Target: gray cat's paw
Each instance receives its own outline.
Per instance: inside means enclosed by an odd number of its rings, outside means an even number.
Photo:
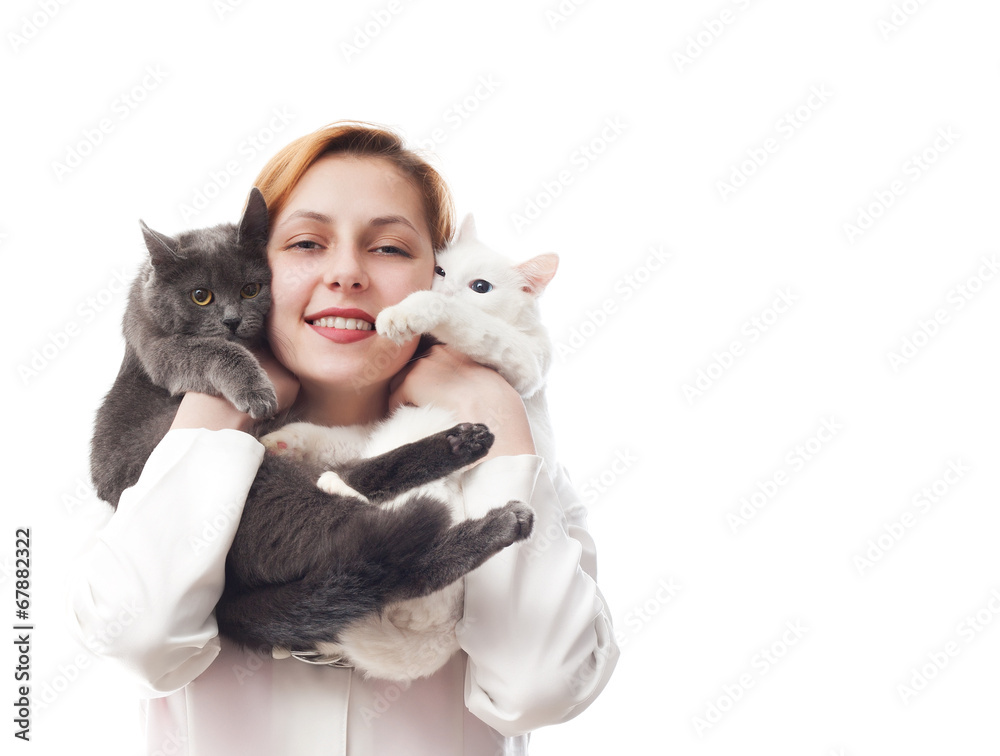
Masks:
[[[488,513],[486,517],[491,518],[496,529],[495,534],[505,546],[527,539],[532,533],[534,521],[534,512],[530,506],[519,501],[510,501],[505,505]]]
[[[246,413],[255,419],[265,419],[271,417],[278,411],[278,401],[274,388],[270,385],[254,389],[245,389],[229,399],[236,409]]]
[[[494,442],[494,436],[489,430],[487,426],[482,424],[462,423],[446,432],[446,438],[451,448],[451,452],[467,463],[474,461],[485,455]]]

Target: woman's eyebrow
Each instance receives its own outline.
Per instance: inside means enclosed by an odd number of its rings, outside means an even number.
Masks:
[[[396,215],[391,215],[387,216],[381,216],[371,219],[370,225],[377,227],[394,224],[402,224],[410,228],[415,232],[419,233],[413,224],[409,220],[402,216]]]
[[[328,224],[332,223],[332,218],[325,214],[315,211],[301,209],[292,213],[282,221],[281,225],[282,225],[298,218],[304,218],[314,220],[323,223]]]

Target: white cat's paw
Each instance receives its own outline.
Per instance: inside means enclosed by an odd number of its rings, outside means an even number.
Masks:
[[[419,291],[411,294],[399,304],[387,308],[380,312],[375,323],[376,331],[397,344],[402,344],[422,334],[428,333],[439,323],[444,310],[444,303],[439,295],[430,291]]]
[[[317,482],[317,487],[328,493],[351,497],[367,502],[369,500],[354,489],[347,485],[337,473],[332,471],[329,471],[322,474]]]
[[[260,441],[264,446],[268,454],[280,456],[296,461],[302,461],[306,458],[309,445],[306,433],[295,426],[307,424],[292,423],[262,437]]]
[[[413,320],[406,311],[398,306],[394,306],[382,311],[376,319],[376,331],[381,335],[400,345],[421,334]]]

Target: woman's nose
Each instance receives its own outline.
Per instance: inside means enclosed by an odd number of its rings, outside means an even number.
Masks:
[[[357,291],[364,290],[368,285],[368,278],[363,259],[363,250],[352,248],[348,249],[339,249],[331,255],[322,280],[326,286],[344,291]]]

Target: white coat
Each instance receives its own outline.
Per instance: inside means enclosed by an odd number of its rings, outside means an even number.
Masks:
[[[394,683],[366,679],[350,669],[315,665],[238,648],[219,636],[213,611],[224,586],[224,564],[250,487],[265,450],[255,438],[239,431],[175,430],[168,433],[151,455],[137,484],[123,494],[118,509],[77,564],[70,586],[70,625],[80,641],[98,655],[113,659],[132,672],[140,685],[148,754],[299,756],[342,754],[350,756],[489,756],[526,753],[530,730],[567,720],[585,709],[604,687],[619,657],[609,613],[595,582],[595,547],[585,528],[585,512],[561,468],[551,479],[540,456],[494,457],[463,474],[463,489],[468,516],[475,517],[512,498],[530,503],[537,515],[531,539],[507,548],[466,577],[464,617],[457,632],[462,650],[434,675],[414,682],[407,690]],[[126,606],[130,612],[127,627],[117,621]],[[115,638],[103,631],[115,622]]]

